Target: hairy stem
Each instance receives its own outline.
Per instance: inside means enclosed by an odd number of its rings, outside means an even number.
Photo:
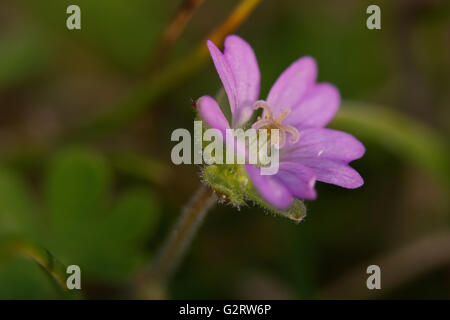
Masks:
[[[183,257],[201,223],[209,210],[216,201],[216,196],[208,186],[202,186],[197,192],[184,209],[179,219],[172,230],[149,269],[144,272],[138,279],[138,295],[140,298],[149,299],[161,298],[165,296],[165,288],[171,276]]]

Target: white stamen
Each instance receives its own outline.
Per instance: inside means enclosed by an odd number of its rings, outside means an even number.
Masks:
[[[292,143],[296,143],[299,139],[299,131],[295,127],[288,125],[282,124],[282,121],[290,114],[291,110],[289,109],[284,109],[274,120],[272,111],[270,106],[265,101],[261,100],[255,103],[253,107],[255,110],[260,108],[264,109],[264,116],[261,120],[260,116],[257,121],[251,127],[255,129],[265,128],[270,130],[273,129],[280,129],[279,143],[279,148],[283,147],[286,142],[287,131],[291,136],[289,140]]]

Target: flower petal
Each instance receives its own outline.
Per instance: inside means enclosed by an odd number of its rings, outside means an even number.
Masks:
[[[275,117],[279,115],[284,109],[291,108],[300,103],[301,100],[314,83],[317,76],[317,67],[314,59],[310,57],[303,57],[293,63],[282,73],[273,86],[270,91],[266,102],[271,106]]]
[[[251,108],[253,104],[258,98],[260,86],[260,72],[255,55],[250,45],[238,36],[232,35],[225,38],[224,51],[223,55],[214,43],[208,40],[207,44],[216,69],[223,84],[229,100],[230,106],[233,116],[233,126],[236,127],[247,121],[250,118],[253,111]]]
[[[289,190],[295,197],[302,199],[308,200],[312,200],[316,198],[316,193],[314,189],[315,179],[315,174],[313,170],[299,163],[293,162],[281,162],[278,173],[276,174],[276,178],[280,180]]]
[[[206,122],[206,124],[212,128],[219,129],[222,133],[225,138],[226,129],[230,128],[228,121],[222,112],[218,104],[212,97],[205,95],[198,99],[196,103],[197,110],[201,119]]]
[[[346,188],[352,189],[357,188],[363,185],[364,181],[357,171],[344,162],[335,161],[327,159],[307,158],[301,160],[302,164],[310,168],[315,172],[317,180],[323,182],[337,185]]]
[[[365,151],[365,149],[361,142],[351,135],[341,131],[324,128],[311,128],[300,131],[300,137],[298,142],[294,144],[290,144],[283,148],[280,158],[284,161],[296,161],[300,159],[307,158],[329,159],[342,161],[347,163],[356,159],[361,158]]]
[[[253,185],[256,189],[268,203],[280,209],[285,209],[289,207],[293,201],[293,197],[290,191],[278,180],[277,180],[275,175],[270,176],[268,175],[260,175],[260,168],[250,164],[246,164],[246,169],[249,176],[251,180]]]
[[[234,120],[237,126],[246,122],[250,117],[253,111],[252,106],[259,96],[260,86],[260,73],[256,57],[250,45],[241,38],[235,35],[230,35],[225,39],[224,48],[225,46],[224,54],[225,58],[229,64],[236,82],[238,103],[236,117]],[[248,112],[249,107],[251,112]]]
[[[237,106],[237,89],[236,84],[231,68],[223,55],[220,51],[215,45],[212,41],[208,40],[207,43],[208,48],[216,69],[218,73],[227,94],[229,101],[230,107],[233,114]]]
[[[312,87],[307,93],[300,103],[293,107],[291,112],[284,122],[285,123],[296,127],[299,129],[314,127],[324,127],[333,119],[340,105],[340,97],[339,92],[334,85],[326,83],[321,83]]]

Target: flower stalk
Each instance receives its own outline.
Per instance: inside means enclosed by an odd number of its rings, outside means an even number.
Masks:
[[[165,297],[165,292],[167,284],[171,276],[182,259],[194,236],[209,210],[218,199],[209,186],[202,186],[193,197],[183,211],[179,219],[158,253],[150,268],[143,273],[138,279],[138,297],[145,299],[161,299]]]

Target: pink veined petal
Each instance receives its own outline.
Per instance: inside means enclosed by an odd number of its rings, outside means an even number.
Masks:
[[[313,170],[299,163],[293,162],[281,162],[278,173],[276,174],[276,178],[282,182],[289,190],[295,197],[306,200],[314,200],[317,196],[314,189],[315,179],[315,174]]]
[[[205,95],[198,99],[196,104],[198,112],[200,117],[209,127],[217,129],[221,131],[226,147],[230,150],[234,150],[235,154],[242,155],[245,159],[246,155],[246,147],[245,143],[242,143],[233,136],[230,130],[227,134],[227,129],[231,129],[228,121],[224,115],[216,101],[212,97]]]
[[[317,180],[323,182],[340,186],[346,188],[353,189],[361,186],[365,183],[362,178],[356,170],[355,170],[346,163],[328,159],[306,158],[301,160],[302,164],[310,168],[315,172]]]
[[[349,162],[362,157],[365,152],[363,144],[350,134],[341,131],[325,128],[312,128],[299,131],[300,135],[299,141],[294,144],[290,144],[283,148],[281,156],[282,161],[297,161],[304,158],[312,158],[337,160],[345,162]]]
[[[225,39],[224,48],[224,54],[209,40],[207,44],[217,71],[227,94],[233,116],[233,127],[238,127],[247,121],[251,116],[253,112],[252,105],[258,99],[260,86],[260,73],[255,54],[249,44],[239,37],[232,34]]]
[[[303,129],[313,127],[325,127],[334,117],[340,105],[340,97],[339,92],[336,87],[331,84],[325,83],[321,83],[312,87],[301,101],[293,107],[291,112],[283,123],[297,127],[299,129]]]
[[[238,93],[235,79],[230,66],[223,55],[220,51],[212,41],[208,40],[207,45],[214,64],[217,71],[227,94],[230,105],[231,110],[233,114],[234,114],[238,104]]]
[[[260,168],[250,164],[246,164],[246,169],[254,187],[268,203],[280,209],[285,209],[289,207],[293,200],[293,197],[290,191],[278,180],[277,181],[276,175],[260,175]]]
[[[212,97],[205,95],[198,99],[196,103],[197,108],[199,115],[202,120],[206,122],[206,124],[212,128],[219,129],[222,133],[223,137],[225,137],[226,129],[230,128],[228,121],[221,110],[217,103]]]
[[[279,77],[271,89],[268,95],[267,102],[272,108],[274,117],[278,116],[284,109],[292,109],[296,105],[297,105],[315,82],[317,75],[317,67],[314,59],[310,57],[303,57],[291,64]]]
[[[250,118],[253,111],[252,107],[254,102],[258,99],[260,88],[260,73],[256,57],[250,45],[241,38],[235,35],[230,35],[225,39],[224,46],[224,55],[226,60],[229,64],[235,79],[237,91],[238,106],[233,121],[236,127],[244,123]]]

